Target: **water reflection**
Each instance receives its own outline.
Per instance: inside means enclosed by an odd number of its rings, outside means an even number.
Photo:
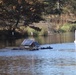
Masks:
[[[67,34],[54,34],[47,37],[42,37],[42,36],[34,38],[38,41],[38,42],[42,44],[46,44],[48,43],[49,45],[53,47],[53,49],[49,50],[50,49],[35,51],[28,51],[22,50],[24,51],[18,50],[14,51],[10,50],[6,50],[4,51],[0,50],[0,75],[76,75],[76,48],[74,43],[68,43],[69,42],[73,42],[74,38],[74,34],[69,34],[65,33]],[[10,42],[5,41],[4,42],[0,42],[0,46],[1,44],[3,48],[3,44],[5,46],[19,46],[20,44],[24,39],[23,37],[23,39],[13,40],[9,41]],[[53,44],[56,43],[58,44]],[[65,41],[66,43],[64,43]],[[12,44],[11,42],[12,41]]]
[[[54,33],[50,35],[45,37],[41,36],[35,37],[28,37],[31,38],[37,39],[35,40],[37,41],[41,44],[48,44],[59,43],[72,42],[74,41],[74,33],[56,33],[58,34]],[[3,48],[7,46],[19,46],[21,43],[25,38],[20,38],[22,39],[18,39],[4,40],[0,40],[0,48]]]

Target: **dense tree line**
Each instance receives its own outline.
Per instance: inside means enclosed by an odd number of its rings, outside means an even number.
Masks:
[[[57,14],[68,13],[72,13],[76,14],[76,0],[45,0],[43,1],[47,4],[47,8],[46,6],[45,9],[46,13],[51,14]],[[49,9],[50,9],[50,10],[49,11]]]
[[[42,15],[53,14],[57,14],[61,15],[62,13],[66,14],[64,13],[71,13],[76,14],[76,0],[0,0],[0,26],[8,26],[8,29],[13,29],[17,28],[18,24],[18,23],[22,22],[24,26],[25,25],[29,25],[31,23],[36,22],[40,22],[38,21],[43,20]]]
[[[9,28],[14,28],[15,29],[18,25],[19,22],[22,22],[24,24],[22,25],[27,25],[34,22],[40,22],[38,21],[42,20],[41,15],[42,15],[43,7],[44,7],[43,3],[39,2],[41,1],[35,0],[28,0],[30,1],[26,0],[27,1],[23,0],[1,0],[0,5],[0,21],[1,25],[0,23],[1,27],[2,25],[7,26],[9,26]]]

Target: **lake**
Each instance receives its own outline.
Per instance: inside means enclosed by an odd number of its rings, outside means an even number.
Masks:
[[[30,36],[32,37],[27,37],[27,38],[31,38],[36,40],[37,41],[41,44],[51,44],[62,43],[66,43],[73,42],[74,41],[74,37],[75,37],[74,33],[55,33],[50,35],[45,37],[41,36],[35,37]],[[22,39],[16,39],[2,40],[1,38],[0,43],[0,48],[3,48],[9,46],[20,46],[21,42],[26,38],[20,38]]]
[[[38,50],[34,51],[20,50],[12,50],[6,49],[8,50],[0,49],[0,75],[76,75],[76,45],[74,43],[74,33],[65,33],[63,34],[53,34],[47,37],[42,37],[42,36],[34,38],[41,44],[41,45],[46,47],[49,46],[53,47],[53,49]],[[10,42],[6,40],[5,43],[3,40],[3,42],[1,41],[0,43],[2,43],[1,46],[0,44],[1,48],[9,46],[19,46],[24,39],[23,37],[23,39],[11,40]],[[34,37],[30,37],[28,38],[32,38]]]

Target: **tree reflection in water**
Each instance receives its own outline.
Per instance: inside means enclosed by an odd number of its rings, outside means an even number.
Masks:
[[[33,37],[29,37],[27,38],[32,38],[39,42],[41,44],[51,44],[60,43],[64,43],[73,42],[74,40],[74,33],[54,33],[48,36],[44,36],[46,37],[43,36]],[[9,46],[20,46],[20,45],[25,38],[20,38],[22,39],[16,39],[4,40],[0,40],[0,48],[3,48]]]
[[[48,44],[50,42],[50,43],[52,47],[53,45],[53,49],[49,50],[45,49],[47,50],[31,51],[9,51],[11,50],[4,51],[0,51],[0,75],[76,75],[76,70],[75,72],[76,66],[76,51],[74,47],[74,43],[63,43],[66,42],[73,42],[74,38],[73,36],[75,35],[71,34],[72,35],[68,34],[70,35],[65,34],[65,35],[62,34],[60,35],[62,40],[61,39],[61,43],[59,40],[59,36],[55,35],[51,35],[50,37],[50,41],[49,41],[48,42],[48,37],[42,37],[34,38],[40,42],[42,44]],[[18,39],[18,41],[17,39],[13,45],[17,46],[21,44],[20,43],[25,39]],[[59,43],[57,44],[51,44],[53,43]],[[66,39],[68,39],[69,37],[69,40]],[[64,37],[65,39],[63,39]],[[64,44],[61,44],[62,43]]]

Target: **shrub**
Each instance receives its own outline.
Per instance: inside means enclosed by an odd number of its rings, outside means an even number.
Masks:
[[[39,32],[31,28],[27,27],[26,30],[27,31],[29,36],[31,36],[31,34],[34,36],[38,36],[39,34]]]
[[[34,31],[33,34],[33,36],[38,36],[39,35],[38,31]]]
[[[76,25],[74,25],[72,26],[70,31],[73,32],[76,30]]]
[[[76,24],[67,24],[69,23],[65,24],[58,30],[61,32],[71,32],[75,31],[76,27]]]
[[[42,30],[39,35],[46,36],[48,35],[48,32],[46,30]]]

